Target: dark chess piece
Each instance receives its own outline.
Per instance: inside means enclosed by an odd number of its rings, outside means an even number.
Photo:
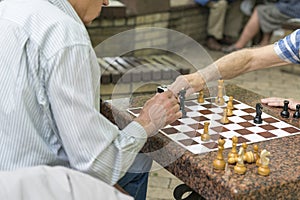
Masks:
[[[186,91],[187,90],[183,89],[179,92],[180,105],[180,109],[182,113],[182,118],[185,118],[186,117],[185,104],[185,97]]]
[[[262,111],[263,107],[262,106],[260,103],[257,103],[256,106],[256,115],[254,119],[254,123],[259,124],[263,123],[262,122],[262,117],[261,119]]]
[[[297,104],[296,106],[296,110],[294,114],[293,113],[293,118],[299,119],[300,118],[300,114],[299,110],[300,108],[300,104]]]
[[[288,106],[289,102],[288,100],[284,100],[283,112],[282,110],[281,115],[281,117],[285,118],[289,118],[290,114],[288,110]]]

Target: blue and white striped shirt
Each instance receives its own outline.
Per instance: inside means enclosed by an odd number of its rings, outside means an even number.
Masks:
[[[298,29],[291,34],[282,39],[275,43],[275,51],[279,57],[287,62],[298,64],[300,64],[300,29]]]
[[[121,178],[132,163],[136,155],[145,143],[147,135],[142,126],[135,122],[130,123],[122,132],[99,113],[100,87],[99,88],[100,69],[84,25],[72,7],[67,0],[3,0],[0,4],[0,96],[0,170],[11,170],[19,168],[40,165],[63,165],[92,175],[110,184],[114,184]]]

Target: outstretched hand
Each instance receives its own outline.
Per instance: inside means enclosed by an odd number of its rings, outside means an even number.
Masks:
[[[267,98],[261,99],[261,102],[268,105],[268,106],[279,107],[283,107],[284,105],[284,100],[288,100],[289,102],[288,107],[292,110],[296,110],[296,105],[299,104],[300,104],[300,101],[295,100],[292,98],[287,99],[283,98],[273,97],[269,97],[271,98]]]
[[[186,90],[186,94],[185,96],[187,97],[192,94],[202,89],[204,84],[203,79],[200,73],[198,72],[197,72],[190,74],[186,75],[182,75],[178,76],[174,82],[168,87],[168,90],[172,91],[175,96],[177,96],[180,90],[184,89]]]
[[[167,91],[165,92],[156,94],[156,95],[146,102],[140,114],[135,120],[143,126],[149,136],[155,134],[158,130],[171,123],[182,116],[182,114],[180,110],[179,111],[180,107],[176,98],[171,91]]]

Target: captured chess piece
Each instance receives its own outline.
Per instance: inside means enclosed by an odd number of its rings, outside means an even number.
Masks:
[[[296,106],[296,110],[294,114],[293,113],[293,118],[299,119],[300,118],[300,114],[299,110],[300,108],[300,104],[297,104]]]
[[[202,135],[201,133],[201,141],[209,141],[210,140],[209,129],[208,128],[210,123],[208,122],[204,122],[204,130]]]
[[[258,158],[259,160],[260,158],[258,151],[259,151],[258,145],[254,144],[256,145],[253,145],[253,149],[254,159],[257,163]]]
[[[230,96],[227,104],[227,116],[229,116],[229,117],[233,115],[233,107],[234,109],[233,104],[233,98],[234,97]]]
[[[244,164],[244,148],[242,147],[240,147],[237,160],[237,163],[234,168],[234,172],[238,174],[242,174],[241,175],[245,174],[246,170],[246,168]]]
[[[229,122],[229,120],[227,116],[227,108],[224,108],[223,112],[223,116],[220,121],[222,124],[228,124]]]
[[[203,90],[200,90],[198,96],[198,100],[197,98],[198,102],[199,103],[204,103],[204,94]]]
[[[246,151],[248,146],[245,142],[244,144],[243,142],[242,147],[244,150],[244,155],[243,160],[248,163],[250,164],[255,162],[256,161],[254,157],[254,153],[250,151],[246,152],[248,151]]]
[[[263,123],[262,122],[262,117],[261,119],[262,111],[263,107],[262,106],[260,103],[257,103],[256,106],[256,115],[254,119],[254,123],[259,124]]]
[[[264,176],[268,176],[270,173],[269,163],[269,159],[268,156],[270,156],[270,152],[268,152],[268,151],[264,149],[261,153],[260,157],[261,161],[261,165],[258,168],[258,174]]]
[[[289,102],[288,100],[284,100],[283,112],[282,110],[281,115],[281,117],[285,118],[289,118],[290,114],[288,110],[288,106]]]
[[[213,162],[213,168],[216,170],[224,170],[226,164],[223,156],[223,152],[224,148],[225,140],[220,138],[218,141],[218,150],[216,159]]]
[[[223,90],[224,86],[223,82],[225,81],[221,80],[218,80],[218,92],[217,96],[215,100],[215,103],[220,106],[224,105],[225,101],[223,95]]]
[[[232,147],[231,151],[228,155],[228,163],[231,164],[235,164],[237,160],[238,154],[236,147],[237,147],[238,139],[236,136],[233,136],[231,140],[232,140]]]
[[[183,89],[179,92],[180,105],[180,109],[182,113],[182,118],[185,118],[186,117],[185,104],[185,97],[186,91],[187,90]]]

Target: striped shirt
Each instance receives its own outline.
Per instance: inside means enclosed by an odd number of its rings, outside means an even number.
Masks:
[[[279,57],[287,62],[298,64],[300,64],[300,29],[298,29],[291,34],[282,39],[275,43],[275,51]]]
[[[57,165],[66,166],[94,176],[110,184],[114,184],[122,177],[133,162],[137,153],[145,143],[147,135],[142,126],[135,122],[131,123],[121,131],[107,119],[99,113],[100,89],[99,85],[100,69],[87,32],[83,23],[67,0],[2,0],[0,4],[0,96],[0,170],[7,170],[40,165]]]

